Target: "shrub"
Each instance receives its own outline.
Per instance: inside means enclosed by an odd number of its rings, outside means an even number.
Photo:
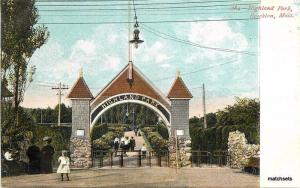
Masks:
[[[107,124],[96,124],[98,125],[94,125],[91,131],[91,139],[92,141],[97,139],[101,137],[103,135],[108,132],[108,128]]]

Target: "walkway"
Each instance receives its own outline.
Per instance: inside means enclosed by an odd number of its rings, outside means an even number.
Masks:
[[[135,135],[134,131],[128,131],[124,133],[125,138],[127,136],[128,136],[130,140],[131,137],[134,137],[136,144],[135,150],[136,148],[137,150],[141,148],[145,142],[142,136],[135,136]]]
[[[126,168],[122,169],[96,169],[71,171],[69,182],[65,181],[61,182],[58,175],[54,173],[53,174],[33,175],[25,175],[13,177],[6,177],[2,178],[2,187],[13,188],[23,188],[42,187],[46,188],[85,187],[89,188],[92,187],[109,187],[124,188],[128,187],[133,188],[155,187],[159,188],[164,187],[173,187],[177,188],[188,187],[215,188],[254,188],[259,187],[259,176],[252,175],[243,173],[239,170],[234,170],[227,168],[187,168],[179,169],[177,175],[175,170],[170,168],[157,167],[151,168],[134,168],[130,169]]]

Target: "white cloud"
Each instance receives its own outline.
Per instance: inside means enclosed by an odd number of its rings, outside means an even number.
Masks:
[[[170,59],[171,57],[167,52],[167,46],[163,43],[161,41],[157,41],[152,44],[149,47],[147,43],[143,44],[142,48],[137,50],[133,50],[133,57],[142,61],[146,63],[155,63],[157,64],[164,63]]]
[[[229,22],[205,22],[201,23],[190,23],[190,30],[187,35],[188,40],[191,42],[196,43],[203,46],[217,48],[222,48],[235,50],[239,51],[243,51],[247,49],[249,44],[246,38],[242,33],[238,32],[234,32],[232,26],[229,25]],[[211,61],[213,62],[220,58],[226,58],[236,54],[226,52],[222,52],[214,50],[201,48],[196,48],[192,52],[190,56],[186,59],[186,63],[198,63]]]
[[[104,68],[107,69],[117,70],[121,62],[120,58],[118,57],[106,55],[104,59],[105,59],[104,62],[105,60],[104,64]]]
[[[72,48],[73,53],[78,53],[82,52],[87,56],[91,56],[96,54],[96,46],[94,41],[92,40],[78,40]]]

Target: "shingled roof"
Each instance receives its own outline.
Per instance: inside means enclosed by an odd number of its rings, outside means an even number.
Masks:
[[[175,80],[167,96],[169,97],[167,98],[174,98],[191,99],[193,97],[192,95],[184,83],[181,77],[178,75]]]
[[[93,98],[93,96],[88,87],[83,77],[81,75],[77,80],[76,82],[71,89],[71,90],[67,97],[70,98],[91,98],[89,99]]]

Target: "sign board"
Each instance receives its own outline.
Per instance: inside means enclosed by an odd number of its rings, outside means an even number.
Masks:
[[[184,130],[176,130],[176,135],[179,136],[183,136],[184,134]]]
[[[83,129],[79,129],[76,131],[76,135],[79,136],[84,136],[85,132]]]

